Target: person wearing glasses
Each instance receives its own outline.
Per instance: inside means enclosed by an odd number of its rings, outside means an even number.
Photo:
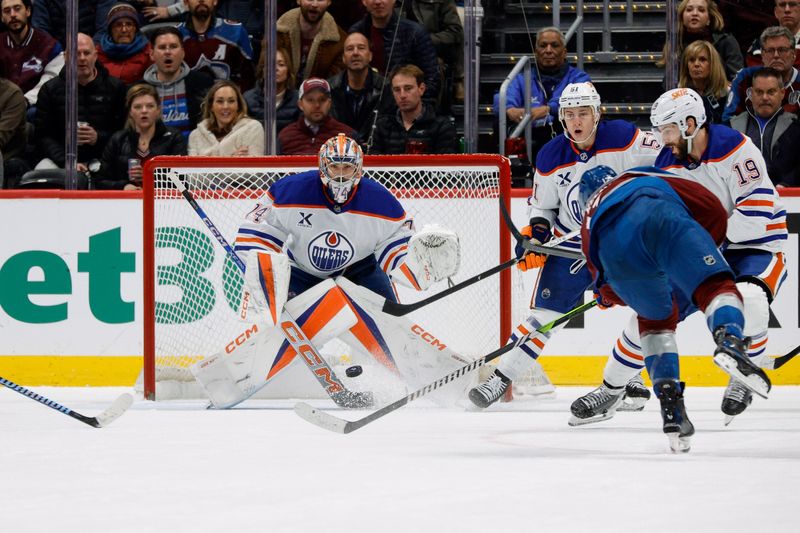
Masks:
[[[107,30],[96,37],[96,43],[98,61],[108,70],[110,75],[120,79],[127,87],[142,78],[146,69],[152,64],[151,53],[151,46],[144,34],[139,31],[139,23],[138,14],[134,7],[126,3],[117,3],[109,10],[107,18]]]
[[[800,109],[800,77],[797,69],[793,65],[795,61],[796,53],[795,49],[796,41],[794,34],[784,26],[772,26],[764,30],[760,37],[762,55],[765,67],[771,68],[779,72],[782,78],[784,93],[781,101],[784,111],[797,114]],[[753,73],[764,67],[756,66],[742,69],[733,81],[731,87],[731,95],[722,117],[723,121],[727,123],[734,116],[745,111],[751,92]]]
[[[780,26],[788,29],[790,33],[794,35],[797,49],[797,41],[800,40],[800,1],[796,0],[776,0],[774,10],[774,15]],[[745,62],[748,67],[753,66],[759,66],[763,64],[763,60],[760,39],[756,39],[750,46],[746,54]],[[800,67],[800,54],[796,54],[794,67]]]

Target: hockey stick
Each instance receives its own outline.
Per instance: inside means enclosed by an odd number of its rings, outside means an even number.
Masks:
[[[554,248],[550,250],[549,246],[554,246],[572,238],[578,234],[580,230],[576,230],[556,239],[552,239],[544,245],[538,245],[533,243],[526,237],[519,232],[514,224],[501,196],[500,201],[500,208],[503,219],[507,227],[516,241],[518,245],[529,251],[539,254],[559,256],[570,259],[581,260],[585,259],[581,252]]]
[[[382,308],[382,312],[394,316],[402,316],[428,305],[445,297],[491,276],[508,268],[512,267],[519,262],[519,258],[513,258],[508,261],[491,268],[474,276],[449,287],[448,288],[426,298],[413,303],[404,304],[388,300],[385,301]],[[572,238],[578,234],[580,230],[576,230],[561,237],[548,241],[544,246],[530,244],[535,247],[538,253],[560,255],[567,253],[571,254],[573,253],[552,248]]]
[[[775,358],[767,359],[767,364],[764,368],[775,370],[779,369],[800,353],[800,345],[785,355]]]
[[[133,397],[129,394],[125,393],[120,396],[104,411],[94,417],[89,417],[76,412],[60,404],[0,376],[0,384],[25,396],[62,413],[93,427],[98,428],[107,426],[123,414],[133,404]]]
[[[280,322],[280,327],[286,339],[333,401],[338,405],[345,408],[364,408],[371,407],[374,403],[373,394],[367,391],[363,392],[352,391],[347,389],[315,347],[305,335],[292,316],[285,309],[281,311]],[[227,254],[244,275],[246,268],[240,257],[236,253],[222,234],[188,190],[174,171],[168,173],[170,179],[223,248]]]
[[[324,429],[337,433],[345,434],[350,433],[398,409],[411,402],[434,391],[440,387],[484,365],[526,342],[536,333],[544,333],[578,315],[582,314],[598,304],[596,300],[592,300],[575,308],[562,316],[513,342],[506,345],[462,367],[418,390],[355,421],[348,421],[322,411],[302,402],[295,405],[294,409],[297,415],[309,422]]]

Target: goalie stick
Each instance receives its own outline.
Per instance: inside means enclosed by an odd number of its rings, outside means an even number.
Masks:
[[[394,316],[402,316],[428,305],[445,297],[515,265],[519,261],[517,257],[489,269],[426,298],[413,303],[405,304],[388,300],[383,303],[382,312]],[[568,258],[583,258],[572,252],[552,248],[572,238],[578,234],[580,230],[576,230],[561,237],[549,241],[541,246],[532,244],[538,253],[557,255],[569,254]]]
[[[368,391],[360,392],[347,389],[310,340],[305,335],[292,316],[285,309],[281,311],[280,322],[280,327],[286,339],[333,401],[341,407],[354,409],[371,407],[374,403],[373,394]],[[197,214],[240,271],[244,274],[246,268],[240,257],[236,253],[222,234],[188,190],[174,171],[168,173],[171,181]]]
[[[123,414],[132,405],[133,397],[129,394],[125,393],[120,396],[104,411],[94,417],[90,417],[83,415],[68,408],[33,391],[4,378],[0,376],[0,384],[31,399],[93,427],[99,428],[107,426]]]
[[[526,342],[536,333],[544,333],[578,315],[582,314],[598,304],[596,300],[592,300],[575,308],[563,315],[520,338],[516,342],[509,343],[494,351],[458,369],[428,385],[396,401],[381,408],[358,420],[352,421],[345,420],[313,407],[303,402],[296,404],[294,408],[296,414],[305,420],[321,428],[337,433],[348,434],[434,391],[440,387],[482,366],[518,346]]]
[[[768,359],[764,368],[772,370],[777,370],[783,366],[800,353],[800,345],[785,355],[779,357]]]

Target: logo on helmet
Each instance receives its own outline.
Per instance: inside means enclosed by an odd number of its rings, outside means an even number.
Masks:
[[[340,233],[333,231],[327,231],[320,234],[310,241],[308,248],[308,253],[309,259],[314,267],[320,271],[325,272],[331,272],[339,270],[352,260],[354,253],[354,247],[346,237]]]

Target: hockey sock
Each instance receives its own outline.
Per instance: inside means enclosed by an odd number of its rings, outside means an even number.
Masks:
[[[531,359],[537,359],[542,352],[546,343],[553,334],[553,330],[546,333],[538,333],[531,336],[529,340],[502,356],[502,357],[496,368],[503,374],[513,381],[519,377],[531,367]],[[520,338],[541,327],[542,323],[538,320],[536,316],[532,315],[527,318],[525,322],[517,326],[510,337],[509,342],[515,342]]]
[[[637,319],[634,314],[612,349],[611,355],[608,359],[603,374],[603,379],[607,386],[617,388],[625,386],[644,366],[644,358],[642,354],[641,341],[639,337],[639,328]]]

